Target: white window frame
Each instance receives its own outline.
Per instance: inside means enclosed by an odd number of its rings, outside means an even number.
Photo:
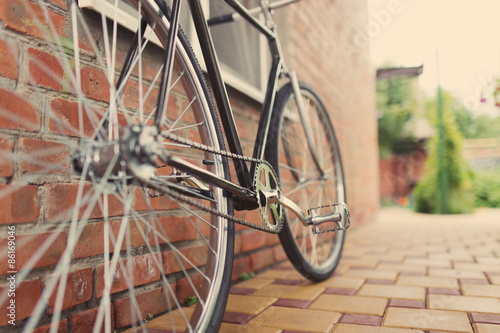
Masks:
[[[265,36],[260,35],[259,41],[260,55],[260,88],[250,84],[242,78],[225,69],[223,63],[220,64],[223,79],[226,84],[255,100],[262,103],[264,101],[267,85],[269,61],[269,49]],[[78,4],[80,8],[85,8],[93,10],[97,12],[102,13],[109,18],[114,19],[110,13],[115,13],[115,7],[111,0],[78,0]],[[136,31],[139,25],[138,18],[123,10],[119,9],[116,12],[116,20],[118,24],[132,31]],[[196,41],[196,34],[194,24],[190,22],[191,27],[186,27],[190,34],[187,36],[203,70],[206,71],[206,67],[201,52],[201,48]],[[209,0],[200,0],[206,16],[209,11]],[[152,36],[151,41],[160,46],[160,42],[156,36]]]

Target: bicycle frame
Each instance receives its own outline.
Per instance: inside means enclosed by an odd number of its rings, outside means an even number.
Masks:
[[[284,62],[281,48],[275,26],[271,24],[269,16],[264,23],[251,14],[258,11],[262,8],[248,9],[236,0],[223,0],[235,10],[235,14],[226,15],[212,19],[207,22],[199,0],[188,0],[194,25],[197,33],[210,82],[229,149],[232,154],[244,155],[226,88],[222,78],[221,72],[212,38],[209,30],[209,26],[233,21],[242,17],[268,39],[272,61],[268,82],[252,156],[256,159],[264,159],[265,151],[275,97],[280,76],[285,75],[291,80],[302,120],[306,111],[303,106],[295,73],[288,70]],[[169,163],[183,171],[194,174],[227,190],[245,201],[236,205],[237,209],[251,209],[256,208],[255,194],[252,190],[252,180],[251,175],[255,172],[256,164],[252,163],[250,171],[243,160],[233,159],[237,177],[239,183],[235,183],[220,179],[203,170],[196,168],[181,160],[170,159]],[[301,0],[282,0],[274,2],[264,1],[260,4],[265,11],[284,6]],[[172,8],[172,25],[179,21],[181,0],[174,0]],[[175,26],[169,33],[167,45],[174,45],[173,41],[178,31]],[[305,125],[306,136],[311,147],[311,133]],[[167,63],[173,56],[173,47],[167,51]],[[321,171],[319,164],[314,157],[316,166]],[[166,73],[168,82],[168,73]]]

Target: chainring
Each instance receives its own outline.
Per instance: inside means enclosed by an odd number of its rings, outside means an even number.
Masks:
[[[267,195],[271,191],[280,193],[281,191],[278,179],[272,167],[266,163],[259,163],[256,168],[254,179],[254,186],[257,193],[257,199],[261,215],[267,227],[271,230],[276,231],[281,229],[283,221],[283,208],[280,204],[267,202]]]

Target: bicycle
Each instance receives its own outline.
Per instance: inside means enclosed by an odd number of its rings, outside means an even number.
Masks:
[[[205,62],[209,85],[179,24],[181,0],[173,0],[171,7],[162,0],[132,0],[139,24],[134,37],[117,25],[117,1],[113,11],[98,15],[80,10],[76,2],[16,0],[6,3],[0,35],[5,64],[1,72],[0,137],[0,197],[6,208],[2,217],[2,261],[7,263],[0,274],[13,276],[18,295],[28,295],[34,301],[14,310],[16,327],[2,321],[2,329],[32,331],[39,326],[52,331],[81,324],[83,310],[94,331],[145,327],[146,322],[163,312],[163,329],[200,332],[217,331],[222,319],[230,287],[236,222],[261,231],[278,234],[287,256],[298,271],[313,282],[330,278],[340,259],[346,230],[350,224],[339,148],[329,116],[317,94],[285,66],[272,11],[299,0],[260,1],[258,8],[248,9],[235,0],[223,0],[235,13],[206,20],[199,0],[188,1]],[[240,19],[244,19],[268,39],[273,60],[252,158],[244,155],[208,27]],[[234,210],[260,210],[262,221],[248,221],[234,217]],[[9,292],[0,295],[0,305],[15,301]],[[161,41],[161,47],[153,43],[154,37]]]

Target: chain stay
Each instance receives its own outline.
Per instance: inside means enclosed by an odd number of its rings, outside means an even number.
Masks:
[[[179,200],[213,215],[219,216],[235,223],[261,231],[273,234],[277,234],[282,230],[283,224],[282,220],[274,227],[263,226],[252,223],[240,218],[238,218],[229,214],[223,213],[214,208],[202,204],[185,195],[179,193],[171,189],[162,187],[161,191],[175,199]],[[265,164],[269,167],[276,179],[278,179],[274,169],[269,162],[254,158],[236,154],[230,152],[224,151],[196,142],[184,138],[170,133],[161,135],[165,138],[180,144],[186,145],[199,150],[227,157],[229,158],[242,160],[246,162],[257,163],[261,163]],[[155,186],[151,182],[148,186]]]

